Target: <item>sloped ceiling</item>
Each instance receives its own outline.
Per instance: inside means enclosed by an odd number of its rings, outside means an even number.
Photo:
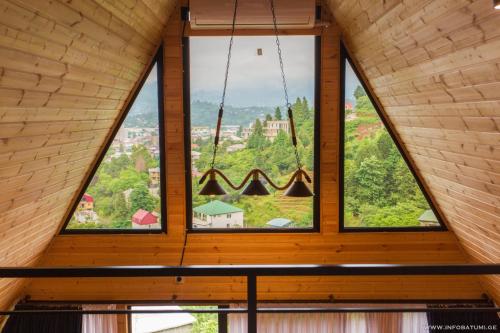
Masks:
[[[493,9],[492,0],[330,0],[329,5],[344,34],[345,40],[408,150],[453,230],[473,262],[500,263],[500,16],[500,12]],[[484,285],[496,299],[500,299],[500,279],[491,277],[482,279]]]
[[[0,262],[2,266],[23,266],[35,263],[54,235],[76,191],[126,100],[154,53],[161,39],[162,31],[173,5],[174,0],[97,0],[63,1],[1,0],[0,5],[0,240]],[[0,284],[0,308],[4,308],[23,286],[23,282],[2,280]]]

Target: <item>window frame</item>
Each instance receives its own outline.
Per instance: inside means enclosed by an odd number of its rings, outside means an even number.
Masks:
[[[314,154],[313,195],[313,219],[312,227],[308,228],[201,228],[193,228],[192,217],[192,177],[191,170],[192,166],[191,153],[191,116],[190,104],[191,100],[190,87],[190,36],[185,36],[182,38],[183,68],[183,98],[184,120],[184,141],[185,175],[186,233],[213,234],[258,233],[268,234],[269,233],[278,234],[301,233],[320,233],[320,155],[321,133],[320,127],[321,103],[321,60],[322,56],[321,39],[321,35],[315,34],[312,30],[311,34],[296,34],[296,36],[312,36],[314,40],[314,108],[315,112],[314,119]],[[244,36],[273,36],[270,34],[261,34],[257,33],[253,35],[244,34]],[[286,36],[295,36],[292,29]],[[198,35],[192,37],[204,37]],[[218,34],[217,36],[226,36]]]
[[[340,69],[339,76],[340,80],[339,113],[340,134],[339,141],[339,211],[339,233],[374,232],[419,232],[446,231],[448,230],[443,220],[439,210],[437,209],[433,200],[426,190],[420,178],[402,147],[389,122],[386,116],[380,109],[372,95],[371,90],[364,81],[356,65],[353,61],[347,48],[342,40],[340,42]],[[439,222],[439,226],[389,227],[344,227],[344,178],[345,126],[345,94],[346,62],[349,62],[361,85],[365,91],[378,115],[402,157],[434,214]]]
[[[74,234],[156,234],[167,233],[167,207],[166,182],[165,139],[164,104],[164,82],[163,78],[164,68],[164,45],[161,44],[155,54],[148,67],[142,80],[133,92],[125,108],[120,115],[118,120],[113,129],[110,136],[102,149],[99,153],[98,157],[83,185],[71,208],[68,212],[65,222],[60,230],[59,234],[63,235]],[[82,198],[104,158],[135,101],[142,89],[148,77],[156,64],[157,73],[158,117],[159,150],[160,152],[159,160],[160,174],[160,195],[161,208],[160,229],[68,229],[67,227]]]

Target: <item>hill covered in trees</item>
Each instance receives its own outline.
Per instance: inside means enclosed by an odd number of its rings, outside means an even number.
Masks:
[[[356,100],[355,108],[351,113],[346,113],[345,131],[344,138],[345,142],[344,159],[344,220],[345,227],[397,227],[420,226],[418,219],[422,213],[430,208],[413,176],[369,99],[363,89],[359,86],[354,93]]]
[[[234,183],[239,183],[248,172],[255,167],[263,170],[275,181],[280,184],[285,184],[296,169],[295,157],[289,134],[282,130],[278,132],[276,138],[272,141],[265,137],[264,130],[267,121],[286,118],[283,111],[270,109],[263,117],[252,115],[253,121],[252,132],[245,144],[245,149],[233,152],[227,152],[226,148],[236,143],[229,140],[223,142],[217,156],[216,167],[222,170]],[[241,196],[238,191],[229,191],[229,186],[224,187],[229,194],[220,199],[244,210],[244,221],[246,227],[265,227],[267,222],[274,218],[281,217],[292,220],[295,226],[302,227],[312,227],[313,218],[313,211],[312,198],[288,198],[283,196],[281,191],[276,191],[268,186],[271,196],[259,197],[253,197]],[[299,146],[299,152],[306,170],[312,174],[314,155],[314,111],[305,98],[301,99],[297,98],[292,107],[294,112]],[[194,162],[195,167],[202,172],[209,168],[212,150],[212,138],[203,140],[199,139],[193,142],[198,146],[197,151],[201,152],[200,158]],[[198,183],[199,177],[193,177],[193,208],[208,202],[212,199],[198,194],[200,187]]]

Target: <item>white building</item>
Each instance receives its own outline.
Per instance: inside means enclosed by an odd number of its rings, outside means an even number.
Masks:
[[[223,202],[218,200],[214,200],[206,204],[193,208],[193,228],[242,228],[244,215],[242,209]]]
[[[264,136],[267,138],[271,141],[273,141],[277,136],[280,130],[284,131],[285,133],[289,133],[289,121],[287,120],[271,120],[266,122],[266,127],[264,127]]]

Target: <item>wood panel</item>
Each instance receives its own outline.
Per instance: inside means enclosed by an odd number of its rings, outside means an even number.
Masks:
[[[453,234],[449,232],[378,233],[338,233],[338,185],[337,181],[339,149],[339,31],[334,24],[322,31],[321,122],[321,160],[320,233],[279,234],[192,234],[188,236],[184,264],[297,264],[374,263],[459,263],[465,260]],[[180,15],[174,14],[168,24],[165,37],[165,109],[167,176],[167,193],[168,235],[62,235],[55,238],[41,264],[49,266],[74,265],[179,265],[185,232],[186,214],[184,176],[185,172],[183,143],[182,59]],[[411,299],[478,298],[483,293],[475,277],[377,277],[338,278],[310,277],[308,278],[262,279],[259,289],[259,299],[277,300],[392,299]],[[187,278],[183,284],[176,284],[172,278],[158,279],[48,279],[33,280],[26,292],[34,299],[71,300],[240,300],[245,298],[245,283],[239,278]],[[329,14],[326,10],[322,17],[327,18]]]
[[[71,202],[124,104],[154,53],[161,40],[162,32],[172,8],[173,0],[154,1],[144,0],[130,2],[97,0],[59,1],[2,0],[0,5],[0,189],[0,261],[2,266],[35,265],[55,234]],[[0,308],[5,308],[21,294],[26,284],[24,280],[0,280]]]
[[[329,5],[343,31],[345,40],[385,110],[451,227],[472,262],[500,263],[500,98],[500,12],[494,10],[491,1],[472,0],[394,1],[330,0]],[[500,283],[499,278],[483,277],[481,282],[499,303]]]

